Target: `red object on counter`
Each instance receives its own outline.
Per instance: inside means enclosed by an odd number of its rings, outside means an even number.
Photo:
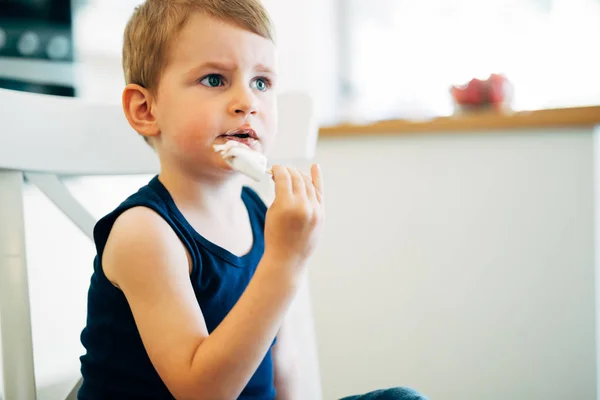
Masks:
[[[493,73],[486,80],[482,80],[475,78],[471,79],[466,85],[453,85],[450,90],[453,99],[456,105],[460,108],[474,109],[483,108],[490,108],[501,109],[509,102],[512,94],[512,90],[509,80],[503,75]]]

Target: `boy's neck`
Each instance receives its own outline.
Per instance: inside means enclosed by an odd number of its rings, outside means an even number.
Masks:
[[[201,213],[219,214],[240,202],[242,183],[239,177],[224,180],[216,178],[210,179],[204,179],[197,177],[183,175],[179,173],[176,174],[164,169],[159,175],[159,180],[167,189],[179,207],[194,210]]]

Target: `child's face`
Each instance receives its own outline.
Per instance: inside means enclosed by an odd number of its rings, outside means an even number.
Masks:
[[[167,66],[161,76],[153,111],[161,133],[156,147],[162,162],[175,163],[180,168],[191,169],[191,173],[200,172],[208,173],[230,168],[212,148],[213,144],[221,144],[234,138],[223,136],[229,131],[239,128],[250,128],[256,132],[257,139],[244,139],[248,145],[263,153],[267,151],[275,137],[277,126],[277,115],[275,89],[275,46],[270,40],[219,20],[198,13],[191,16],[180,34],[173,42]]]

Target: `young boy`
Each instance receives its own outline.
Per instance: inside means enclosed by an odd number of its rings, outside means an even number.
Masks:
[[[290,333],[284,324],[286,313],[306,270],[306,264],[318,240],[324,215],[323,183],[320,169],[314,165],[309,176],[292,168],[272,167],[276,198],[269,209],[251,189],[242,186],[242,180],[212,147],[235,139],[260,152],[267,152],[276,135],[276,57],[269,18],[259,0],[148,0],[136,9],[125,30],[123,56],[126,85],[122,98],[124,112],[131,126],[155,149],[160,161],[160,174],[99,221],[93,232],[97,251],[88,297],[88,319],[81,338],[87,353],[80,358],[83,383],[79,391],[79,399],[275,399],[299,399],[290,350]]]

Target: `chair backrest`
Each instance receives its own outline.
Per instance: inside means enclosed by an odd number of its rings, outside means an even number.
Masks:
[[[59,97],[0,89],[0,170],[21,171],[29,176],[34,184],[50,185],[42,192],[55,194],[53,201],[62,203],[62,211],[73,220],[73,215],[79,215],[85,221],[86,214],[82,207],[56,185],[57,181],[51,176],[120,175],[150,174],[158,172],[158,163],[155,153],[129,125],[124,116],[120,105],[95,103],[76,98]],[[279,135],[269,159],[278,162],[305,162],[311,159],[315,152],[318,131],[316,126],[311,98],[303,93],[283,93],[278,96],[279,122]],[[301,358],[299,372],[303,378],[304,398],[320,400],[321,388],[316,353],[316,340],[312,328],[312,311],[307,283],[293,305],[290,315],[293,324],[298,330],[297,344]],[[2,326],[2,334],[11,333],[13,337],[18,336],[18,332],[10,326]],[[269,198],[264,182],[255,187],[264,197]],[[67,398],[75,398],[77,386]],[[26,377],[20,376],[22,382],[29,381]],[[26,299],[14,298],[25,303]]]
[[[94,103],[76,98],[62,97],[0,89],[0,168],[65,175],[113,175],[154,173],[159,169],[155,154],[131,128],[125,118],[120,105]],[[271,155],[271,159],[287,161],[300,161],[312,158],[317,140],[317,130],[313,116],[311,98],[303,93],[282,93],[278,98],[279,118],[279,135]]]

